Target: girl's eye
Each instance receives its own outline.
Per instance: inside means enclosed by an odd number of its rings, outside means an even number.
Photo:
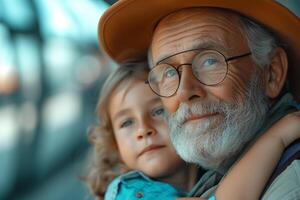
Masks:
[[[121,123],[120,127],[123,128],[127,127],[133,124],[133,121],[131,120],[125,120],[125,121]]]
[[[159,109],[155,109],[153,113],[153,116],[159,116],[164,114],[164,108],[157,108]]]

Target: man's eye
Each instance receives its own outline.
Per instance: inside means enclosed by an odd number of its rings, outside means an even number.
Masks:
[[[164,108],[160,108],[155,110],[154,109],[153,116],[158,116],[163,115],[165,111],[164,112]]]
[[[173,68],[170,68],[166,69],[166,70],[164,74],[166,75],[164,76],[168,78],[176,76],[176,72],[177,73],[175,69]]]
[[[120,127],[123,128],[127,127],[133,124],[133,121],[131,120],[125,120],[125,121],[121,123]]]
[[[218,63],[218,60],[214,58],[208,58],[210,59],[206,59],[203,63],[203,66],[210,66],[214,65]]]

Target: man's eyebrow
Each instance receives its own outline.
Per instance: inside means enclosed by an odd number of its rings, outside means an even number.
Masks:
[[[204,49],[219,50],[226,49],[223,46],[218,43],[214,41],[207,41],[205,42],[201,42],[199,43],[195,42],[195,44],[191,47],[194,49]]]
[[[153,98],[147,103],[154,103],[161,102],[161,100],[158,96]]]
[[[185,52],[190,51],[201,49],[218,50],[216,51],[225,52],[226,50],[227,49],[223,46],[213,41],[208,41],[206,42],[201,42],[199,43],[195,42],[195,44],[193,44],[191,48],[184,50],[180,52],[175,53],[175,54],[163,56],[159,61],[157,61],[155,65],[160,64],[162,62],[167,60],[172,57],[177,55],[178,54]]]

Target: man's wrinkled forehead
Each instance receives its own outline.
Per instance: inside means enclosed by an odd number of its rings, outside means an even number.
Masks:
[[[240,20],[239,15],[233,12],[224,9],[210,8],[188,8],[170,14],[163,18],[158,24],[154,32],[150,49],[150,53],[154,65],[155,64],[160,61],[173,54],[175,54],[181,51],[198,48],[207,48],[211,49],[222,50],[222,46],[217,40],[212,38],[211,35],[215,32],[210,32],[209,28],[204,32],[202,34],[201,38],[196,36],[194,32],[189,30],[194,29],[199,29],[203,26],[219,26],[226,32],[231,33],[233,28],[237,29],[238,32],[241,32],[241,24]],[[169,51],[159,51],[165,47],[163,46],[168,46]],[[180,23],[182,27],[178,28]],[[153,54],[152,50],[155,50],[155,53]],[[194,40],[192,42],[187,40]]]

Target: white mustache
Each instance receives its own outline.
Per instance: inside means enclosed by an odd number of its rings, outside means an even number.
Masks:
[[[219,113],[221,114],[226,113],[229,107],[232,108],[235,106],[221,102],[193,102],[193,104],[189,105],[186,103],[182,103],[178,109],[174,114],[168,116],[169,120],[176,122],[179,127],[181,127],[185,121],[193,116],[198,115],[202,115],[214,113]]]

